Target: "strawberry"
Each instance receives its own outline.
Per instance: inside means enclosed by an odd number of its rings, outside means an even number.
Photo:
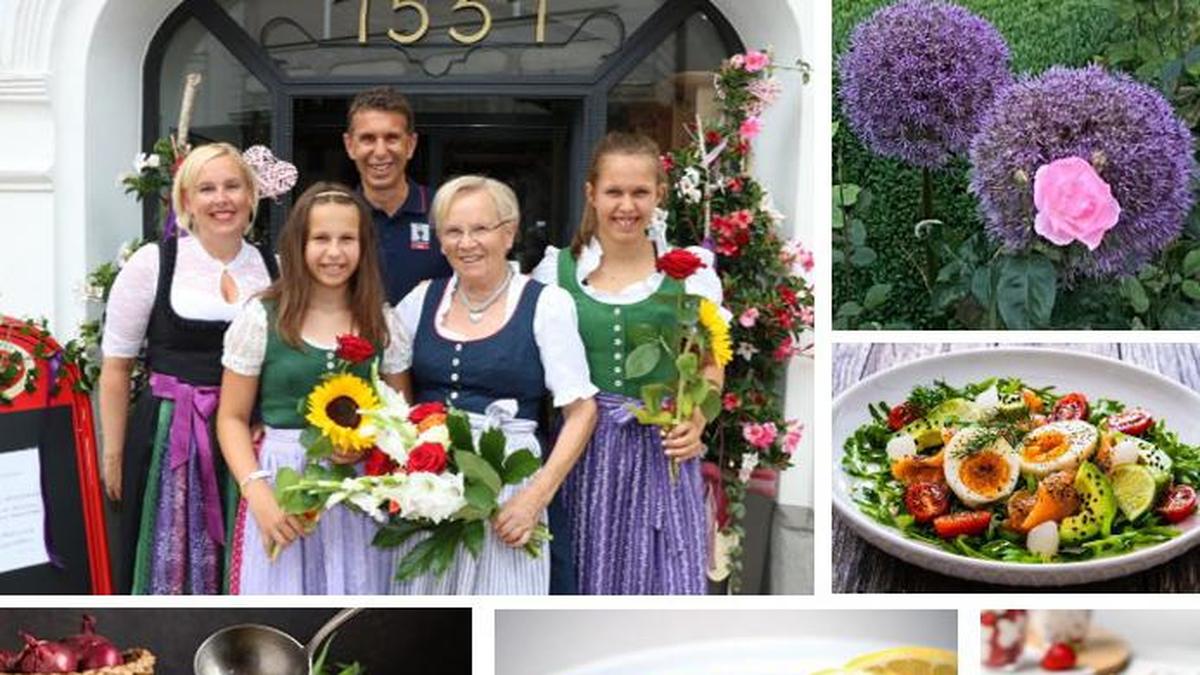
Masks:
[[[1068,644],[1060,642],[1051,645],[1044,655],[1041,661],[1041,667],[1046,670],[1053,671],[1068,670],[1074,668],[1076,664],[1077,656],[1075,650]]]

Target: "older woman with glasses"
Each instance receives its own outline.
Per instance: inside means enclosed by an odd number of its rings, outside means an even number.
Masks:
[[[463,175],[441,186],[431,205],[441,247],[454,272],[452,277],[422,283],[397,305],[396,310],[405,329],[413,336],[413,362],[410,370],[416,403],[437,402],[468,412],[475,431],[498,424],[506,434],[508,453],[524,448],[543,458],[543,467],[522,485],[505,487],[500,496],[501,508],[477,558],[463,551],[441,579],[429,575],[396,585],[397,593],[462,594],[546,594],[549,590],[549,555],[532,558],[522,550],[538,524],[546,518],[546,508],[582,452],[596,421],[595,386],[591,383],[584,348],[578,332],[575,306],[569,294],[559,288],[549,287],[516,272],[507,259],[516,238],[519,217],[516,196],[509,187],[491,178]],[[551,451],[543,454],[538,419],[542,401],[548,393],[562,413],[563,426]],[[417,544],[411,541],[400,554]]]

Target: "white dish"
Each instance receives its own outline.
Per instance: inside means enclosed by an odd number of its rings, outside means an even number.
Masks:
[[[557,675],[802,675],[823,669],[839,667],[854,657],[893,646],[882,642],[803,638],[792,639],[755,638],[688,644],[638,651],[558,672]]]
[[[1175,539],[1122,555],[1077,563],[1018,564],[975,559],[957,555],[903,536],[899,531],[879,524],[858,510],[849,495],[855,480],[841,470],[844,443],[858,427],[871,421],[867,405],[881,401],[902,402],[915,385],[941,380],[956,386],[993,377],[1016,376],[1035,386],[1054,386],[1057,393],[1081,391],[1091,400],[1107,398],[1146,408],[1158,419],[1164,419],[1184,443],[1200,443],[1200,395],[1162,375],[1116,360],[1088,354],[1033,348],[998,348],[944,354],[916,360],[876,374],[848,389],[833,402],[833,503],[836,510],[865,539],[890,554],[911,563],[944,574],[967,579],[1009,585],[1050,586],[1085,583],[1128,575],[1160,564],[1182,554],[1200,543],[1200,516],[1194,516],[1177,526],[1183,533]]]

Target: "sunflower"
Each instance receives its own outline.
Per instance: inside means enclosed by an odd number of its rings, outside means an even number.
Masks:
[[[714,358],[718,365],[724,366],[731,360],[733,355],[728,325],[722,318],[716,305],[710,301],[702,298],[699,304],[699,321],[709,336],[710,347]]]
[[[319,385],[308,395],[306,420],[321,431],[323,435],[329,438],[335,448],[343,452],[354,452],[365,451],[375,445],[374,426],[359,411],[377,408],[380,404],[369,384],[360,378],[350,374],[338,374]]]

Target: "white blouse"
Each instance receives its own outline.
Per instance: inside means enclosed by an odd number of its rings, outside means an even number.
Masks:
[[[227,264],[209,254],[195,236],[180,236],[170,296],[170,306],[176,314],[186,319],[216,321],[231,321],[247,300],[267,287],[271,282],[269,273],[260,253],[255,247],[244,241],[235,258]],[[133,358],[137,356],[144,340],[156,297],[159,272],[159,246],[152,242],[142,247],[129,258],[114,281],[109,297],[102,341],[102,354],[107,357]],[[237,299],[227,303],[221,295],[221,279],[224,272],[229,272],[237,288]]]
[[[590,398],[599,391],[591,382],[584,346],[578,331],[578,320],[574,301],[565,290],[549,284],[540,295],[534,312],[533,331],[541,356],[546,388],[553,393],[554,407],[562,407],[576,400]],[[408,334],[414,335],[420,323],[429,281],[421,283],[397,304],[394,311]],[[434,325],[440,335],[447,340],[465,340],[469,339],[444,325],[458,282],[458,276],[453,275],[437,308]],[[526,275],[516,274],[508,287],[505,306],[505,323],[510,319],[518,304],[521,294],[529,280]]]
[[[256,298],[246,304],[225,333],[222,365],[233,372],[250,377],[259,377],[264,362],[269,330],[267,312],[261,300]],[[400,373],[408,369],[411,363],[411,340],[390,309],[385,304],[384,314],[390,341],[382,355],[379,372],[386,374]],[[336,350],[336,345],[323,344],[303,337],[305,343],[316,349],[331,351]]]
[[[576,278],[584,292],[596,301],[612,305],[628,305],[640,302],[656,293],[666,276],[657,270],[641,281],[635,282],[616,292],[604,291],[593,287],[585,282],[586,278],[599,267],[604,253],[599,240],[595,237],[583,248],[576,265]],[[712,252],[702,247],[694,246],[685,249],[699,257],[706,265],[683,281],[686,294],[704,297],[717,305],[724,319],[729,322],[732,314],[723,307],[723,292],[720,279],[715,269],[715,259]],[[532,273],[533,278],[548,285],[558,286],[558,256],[561,249],[548,245],[544,256]]]

